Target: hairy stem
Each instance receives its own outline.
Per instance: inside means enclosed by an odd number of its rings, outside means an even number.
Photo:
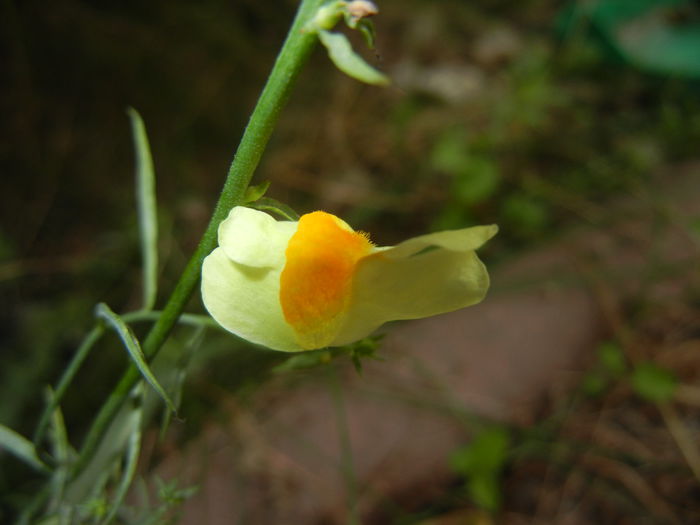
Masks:
[[[235,155],[219,198],[208,226],[161,314],[141,346],[149,361],[155,357],[172,330],[199,281],[202,261],[216,246],[218,225],[226,216],[232,207],[240,203],[248,186],[280,114],[282,108],[289,97],[294,82],[312,50],[317,38],[317,34],[301,31],[304,25],[320,6],[322,0],[302,0],[300,4],[294,21],[250,119]],[[73,477],[80,473],[92,457],[109,425],[119,410],[128,394],[140,377],[134,366],[130,366],[98,414],[88,433],[73,472]]]

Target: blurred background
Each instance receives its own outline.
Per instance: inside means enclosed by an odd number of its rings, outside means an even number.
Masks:
[[[360,377],[346,357],[319,368],[251,347],[226,335],[207,332],[189,363],[181,416],[163,441],[155,428],[141,466],[145,486],[154,486],[156,476],[182,487],[198,486],[179,519],[211,523],[690,523],[700,521],[700,291],[698,276],[700,225],[700,6],[694,1],[386,0],[378,3],[376,50],[368,50],[352,35],[366,60],[391,76],[393,85],[384,89],[362,85],[337,71],[319,48],[302,75],[253,181],[271,181],[268,194],[301,212],[328,209],[385,246],[426,231],[498,223],[502,231],[481,254],[492,272],[493,292],[484,304],[443,319],[390,326],[376,361]],[[31,436],[46,384],[54,382],[91,324],[94,305],[103,300],[120,313],[139,306],[140,256],[134,200],[133,152],[126,107],[136,107],[146,122],[155,163],[159,208],[162,305],[203,231],[239,138],[295,11],[296,1],[4,1],[0,9],[0,422]],[[78,440],[127,361],[116,340],[107,339],[91,356],[63,404],[69,430]],[[0,522],[24,503],[38,481],[15,460],[3,455],[0,470]],[[184,327],[168,343],[173,355],[192,338]],[[198,296],[187,311],[203,312]]]

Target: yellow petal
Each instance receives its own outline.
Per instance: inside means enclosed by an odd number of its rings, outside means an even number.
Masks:
[[[280,300],[285,318],[295,331],[300,345],[307,349],[321,348],[329,345],[334,339],[340,327],[344,324],[357,262],[372,250],[372,245],[365,235],[355,232],[345,223],[333,215],[323,212],[314,212],[301,217],[296,232],[291,238],[286,249],[286,263],[281,275],[280,288]]]
[[[213,318],[227,330],[249,341],[277,350],[292,352],[304,350],[297,343],[294,331],[284,318],[279,299],[280,274],[284,265],[284,252],[291,236],[296,228],[296,222],[278,222],[262,212],[238,207],[233,209],[219,229],[219,241],[221,246],[205,258],[202,269],[202,282],[201,286],[203,302]]]
[[[232,208],[227,218],[220,225],[218,229],[218,237],[219,245],[230,259],[235,262],[253,267],[281,268],[284,264],[284,251],[289,239],[296,230],[297,222],[283,221],[278,221],[264,212],[240,206]]]
[[[410,239],[392,248],[378,250],[362,259],[358,264],[354,278],[352,296],[346,317],[347,321],[331,344],[342,345],[366,337],[382,324],[389,321],[421,318],[448,312],[481,302],[489,286],[488,273],[474,251],[498,232],[496,226],[481,226],[472,228],[430,234]]]

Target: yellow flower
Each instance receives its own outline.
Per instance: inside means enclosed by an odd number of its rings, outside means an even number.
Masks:
[[[265,213],[244,207],[235,207],[221,224],[218,231],[219,246],[204,261],[202,271],[202,295],[204,304],[214,319],[229,331],[249,341],[280,351],[294,352],[347,344],[366,337],[385,322],[428,317],[478,303],[485,295],[489,285],[488,273],[474,251],[498,232],[495,225],[440,232],[412,238],[393,247],[375,247],[364,233],[356,232],[341,219],[321,211],[304,215],[297,221],[277,221]]]

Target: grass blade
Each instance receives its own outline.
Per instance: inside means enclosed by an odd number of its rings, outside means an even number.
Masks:
[[[48,471],[47,467],[39,458],[36,453],[33,443],[26,438],[5,425],[0,424],[0,448],[4,449],[37,470],[42,471]]]
[[[198,328],[200,327],[210,329],[225,331],[219,324],[207,315],[190,314],[184,313],[178,318],[177,323],[183,325]],[[148,311],[140,310],[120,315],[124,322],[128,323],[143,322],[153,322],[157,321],[163,312],[158,310],[154,310]]]
[[[138,387],[134,389],[133,407],[127,423],[130,428],[130,432],[127,447],[124,467],[121,479],[115,493],[110,510],[102,523],[107,524],[111,523],[113,519],[116,515],[127,493],[135,475],[141,446],[141,427],[143,419],[143,394],[142,389]]]
[[[71,456],[74,452],[68,441],[64,418],[56,400],[53,391],[49,388],[47,392],[47,405],[56,407],[52,413],[50,430],[49,434],[52,447],[53,456],[57,465],[52,477],[51,484],[51,489],[52,495],[49,507],[49,512],[58,512],[60,523],[70,523],[70,509],[61,508],[64,492],[68,477],[69,471],[69,463]]]
[[[157,380],[146,362],[145,357],[138,340],[125,322],[104,303],[99,303],[96,308],[96,313],[97,317],[103,320],[112,328],[116,331],[123,343],[133,362],[143,377],[163,400],[172,412],[176,412],[175,406],[163,388]]]
[[[38,448],[43,438],[50,419],[62,397],[88,355],[93,346],[97,342],[104,332],[104,328],[99,325],[93,328],[84,338],[69,364],[62,375],[55,390],[55,393],[51,396],[51,400],[44,409],[41,416],[35,432],[33,441]]]
[[[158,239],[157,206],[155,187],[155,175],[151,153],[144,123],[138,112],[132,108],[128,108],[128,114],[131,121],[134,145],[136,154],[136,194],[143,267],[143,308],[150,311],[155,305],[157,290],[157,268],[158,262],[157,243]]]

